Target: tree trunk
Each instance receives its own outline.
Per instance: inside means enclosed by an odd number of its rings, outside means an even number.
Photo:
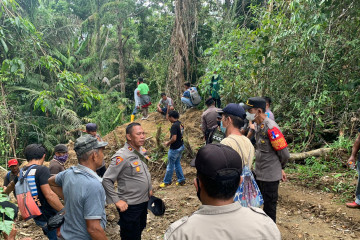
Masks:
[[[121,18],[119,18],[118,23],[117,29],[118,35],[118,54],[119,70],[120,88],[123,95],[125,96],[125,82],[126,76],[125,72],[124,59],[124,47],[122,35],[123,23]]]
[[[290,156],[290,161],[295,161],[295,162],[303,160],[310,157],[319,157],[324,156],[330,153],[332,149],[330,148],[322,148],[318,149],[306,152],[298,153],[291,153]]]
[[[15,136],[11,127],[11,122],[15,122],[12,120],[11,119],[8,107],[6,101],[6,95],[2,81],[0,84],[1,90],[2,102],[4,110],[3,114],[2,119],[1,125],[5,127],[7,132],[7,137],[8,135],[10,145],[14,158],[16,158],[16,154],[15,143],[16,136]],[[14,126],[16,126],[15,123]]]
[[[191,81],[192,70],[189,55],[189,48],[193,51],[192,55],[194,56],[194,47],[197,29],[197,0],[175,0],[175,22],[171,38],[170,47],[173,54],[173,59],[168,68],[168,79],[166,88],[169,95],[173,98],[175,102],[179,102],[183,90],[183,86],[186,81]]]

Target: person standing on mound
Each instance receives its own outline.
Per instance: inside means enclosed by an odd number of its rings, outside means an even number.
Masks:
[[[178,180],[176,183],[177,186],[181,186],[185,184],[185,179],[180,162],[184,149],[183,138],[183,134],[184,128],[179,120],[179,113],[176,111],[170,111],[168,118],[172,125],[170,131],[171,137],[170,135],[170,140],[164,143],[165,146],[170,146],[168,153],[168,160],[166,172],[163,182],[160,185],[161,189],[171,184],[172,180],[172,176],[175,168],[176,175]]]

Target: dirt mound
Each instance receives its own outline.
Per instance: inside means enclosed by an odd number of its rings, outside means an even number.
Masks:
[[[149,113],[149,118],[146,120],[141,120],[141,118],[136,119],[135,121],[141,124],[145,132],[147,140],[145,144],[145,148],[150,151],[150,155],[154,149],[162,146],[158,146],[170,137],[170,131],[171,123],[167,120],[159,113]],[[202,111],[195,109],[191,109],[181,115],[179,120],[182,122],[185,128],[184,135],[184,139],[194,151],[198,149],[204,142],[202,138],[203,134],[200,128]],[[126,123],[120,126],[119,126],[107,135],[102,138],[110,144],[106,147],[105,156],[105,162],[109,164],[111,156],[120,148],[122,147],[125,142],[125,132],[126,126],[130,123]],[[159,159],[153,159],[154,161]],[[156,142],[159,140],[161,142]]]

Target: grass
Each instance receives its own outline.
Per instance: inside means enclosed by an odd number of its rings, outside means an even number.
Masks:
[[[331,156],[326,159],[322,158],[317,158],[313,157],[306,159],[304,164],[299,164],[291,163],[287,168],[286,172],[292,174],[293,180],[297,184],[299,184],[310,188],[314,188],[319,189],[325,192],[334,193],[339,195],[339,199],[343,202],[353,199],[355,195],[357,174],[355,170],[350,170],[344,166],[344,160],[339,158],[335,156]]]

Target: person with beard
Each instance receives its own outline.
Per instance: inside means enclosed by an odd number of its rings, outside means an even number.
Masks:
[[[50,162],[50,164],[49,168],[51,176],[55,175],[65,170],[65,162],[67,161],[68,157],[68,149],[66,145],[62,144],[59,144],[55,146],[54,150],[55,154],[53,158]]]
[[[198,211],[194,212],[190,217],[185,217],[173,223],[167,230],[164,237],[165,240],[191,239],[201,239],[244,240],[251,239],[276,240],[281,239],[280,233],[275,223],[260,208],[248,207],[250,208],[242,207],[239,202],[234,202],[233,200],[236,190],[241,182],[242,162],[238,153],[230,147],[222,144],[207,144],[199,150],[191,165],[196,167],[196,176],[194,183],[198,197],[202,204]]]

